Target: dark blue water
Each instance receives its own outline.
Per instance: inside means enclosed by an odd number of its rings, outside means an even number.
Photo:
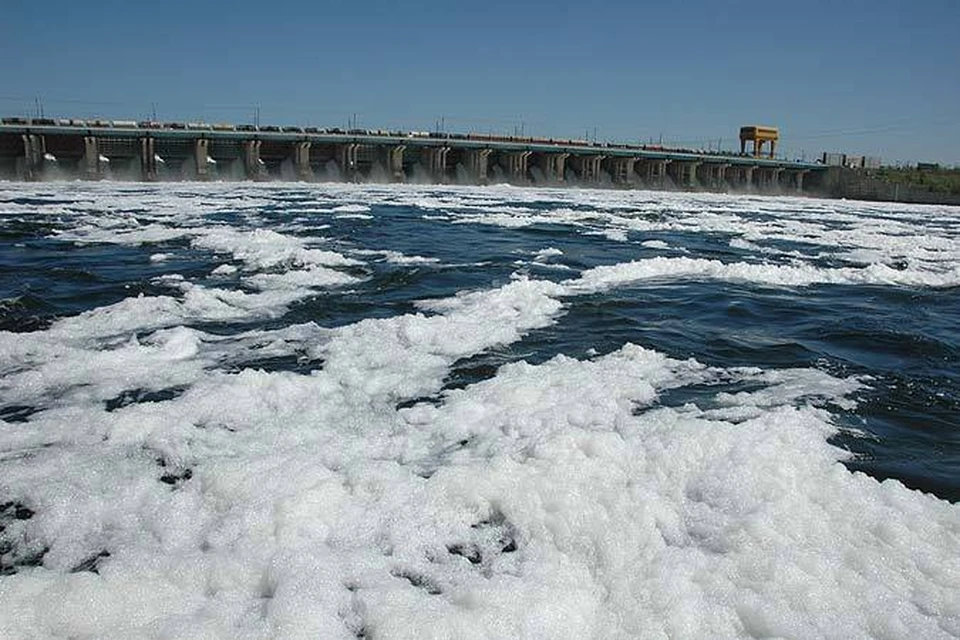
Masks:
[[[30,338],[61,319],[137,296],[174,295],[157,277],[178,273],[186,282],[251,291],[240,276],[210,276],[225,256],[191,245],[191,236],[118,243],[102,220],[115,218],[118,229],[272,229],[363,261],[344,270],[362,279],[349,287],[319,288],[274,316],[226,323],[201,317],[187,324],[222,335],[315,322],[323,328],[416,312],[416,301],[504,285],[516,274],[556,281],[575,278],[586,269],[666,256],[716,260],[726,264],[801,264],[816,270],[866,266],[851,258],[848,250],[865,248],[880,254],[871,259],[901,271],[956,270],[960,257],[955,252],[960,216],[846,203],[841,213],[818,201],[760,198],[685,200],[650,193],[631,196],[598,192],[579,200],[564,192],[496,190],[265,187],[5,185],[0,194],[0,329]],[[520,358],[536,364],[560,353],[579,358],[610,352],[630,341],[677,358],[693,358],[708,365],[770,369],[817,368],[839,377],[858,376],[865,382],[854,408],[829,407],[842,430],[833,443],[857,454],[845,464],[880,479],[890,478],[953,502],[960,501],[960,288],[871,282],[797,285],[741,280],[666,275],[564,300],[565,312],[554,325],[531,332],[521,341],[456,364],[447,387],[462,387],[495,375],[499,365]],[[891,238],[904,233],[941,239],[940,267],[902,249],[877,246],[877,236],[858,234],[881,224]],[[484,214],[519,210],[518,216],[542,216],[522,226],[506,226],[482,219]],[[436,262],[394,263],[365,253],[390,251],[430,258]],[[776,232],[779,222],[816,219],[815,233]],[[0,416],[12,422],[28,419],[32,408],[4,402]],[[246,365],[266,369],[297,369],[296,358],[259,361],[252,358]],[[310,210],[344,204],[367,205],[360,216]],[[664,403],[698,401],[698,390],[690,387]],[[849,233],[850,244],[839,252],[834,232]],[[536,253],[550,246],[563,254],[536,261]],[[748,244],[733,242],[754,229]],[[621,218],[643,225],[623,227]]]

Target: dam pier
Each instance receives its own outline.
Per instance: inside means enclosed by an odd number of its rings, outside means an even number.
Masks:
[[[19,180],[72,179],[175,180],[273,180],[482,184],[614,186],[625,188],[668,188],[713,191],[740,190],[774,193],[800,193],[825,167],[821,164],[761,157],[755,140],[754,153],[726,153],[648,145],[601,143],[587,141],[457,133],[351,130],[221,124],[4,118],[0,126],[0,178]]]

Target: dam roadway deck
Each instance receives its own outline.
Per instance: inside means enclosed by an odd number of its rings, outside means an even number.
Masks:
[[[351,131],[245,126],[124,123],[38,124],[34,121],[6,123],[0,124],[0,178],[34,180],[57,178],[157,180],[269,180],[419,182],[481,184],[500,182],[522,185],[558,185],[567,184],[715,190],[742,189],[783,192],[803,191],[805,176],[817,176],[824,165],[769,158],[665,148],[654,145],[634,145],[472,134]]]

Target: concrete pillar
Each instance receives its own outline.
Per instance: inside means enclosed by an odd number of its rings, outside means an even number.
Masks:
[[[84,136],[84,156],[81,162],[81,177],[87,179],[99,179],[101,176],[101,165],[97,138],[90,136]]]
[[[678,161],[673,161],[670,166],[672,177],[676,185],[684,185],[686,181],[685,178],[686,163]]]
[[[352,182],[357,180],[359,166],[358,163],[358,153],[360,145],[356,143],[348,143],[340,146],[340,167],[343,177],[347,181]]]
[[[539,166],[543,172],[545,179],[549,182],[564,182],[565,167],[566,161],[570,154],[568,153],[547,153],[540,155],[540,159]]]
[[[196,166],[197,180],[205,180],[209,178],[208,147],[209,140],[201,138],[194,141],[194,154]]]
[[[534,153],[530,151],[526,151],[522,153],[520,172],[518,179],[523,183],[529,182],[529,159]]]
[[[243,161],[245,173],[250,180],[261,180],[265,178],[265,168],[260,156],[261,141],[257,140],[248,140],[243,142]]]
[[[23,179],[28,181],[39,180],[42,176],[42,171],[44,159],[45,146],[43,137],[35,134],[24,134],[22,136],[24,147],[24,158],[22,159],[23,169],[22,171]]]
[[[157,160],[155,150],[155,140],[151,137],[145,137],[140,139],[140,154],[141,176],[144,181],[154,181],[158,179]]]
[[[601,165],[606,156],[599,155],[597,156],[574,156],[573,160],[575,165],[579,166],[579,179],[583,182],[596,182],[600,179]]]
[[[701,163],[694,161],[688,163],[687,174],[687,186],[692,187],[696,187],[698,183],[696,178],[697,168]]]
[[[674,176],[678,185],[686,186],[692,188],[697,186],[696,169],[702,163],[695,161],[678,161],[672,162],[675,169]]]
[[[590,180],[595,182],[599,181],[601,174],[601,169],[602,163],[606,156],[594,156],[589,159],[589,164]]]
[[[403,156],[405,149],[405,144],[391,147],[385,147],[385,164],[387,173],[392,181],[397,182],[403,182],[405,178],[405,174],[403,168]]]
[[[576,175],[578,181],[582,182],[587,180],[586,174],[588,170],[586,166],[584,156],[576,155],[572,155],[569,160],[570,164]]]
[[[634,170],[635,165],[638,159],[636,158],[622,158],[618,157],[613,160],[613,173],[612,177],[614,182],[618,184],[626,185],[633,182]]]
[[[446,182],[448,162],[447,162],[450,149],[449,147],[444,147],[440,149],[436,155],[435,178],[438,182],[442,183]]]
[[[428,159],[428,169],[433,180],[438,183],[444,183],[446,179],[447,165],[447,159],[450,149],[449,147],[432,147],[425,149]]]
[[[775,190],[779,187],[779,177],[783,169],[776,167],[767,167],[760,169],[759,178],[759,186],[764,189]]]
[[[731,165],[723,163],[704,163],[702,174],[704,179],[703,181],[709,188],[719,189],[724,187],[726,183],[726,170]]]
[[[738,187],[750,187],[751,177],[748,172],[746,167],[738,165],[735,169],[735,176],[734,185]]]
[[[293,160],[298,180],[310,180],[313,176],[313,172],[310,163],[310,152],[311,144],[308,140],[303,142],[295,142],[293,146]]]
[[[471,149],[466,152],[467,165],[467,169],[473,179],[479,184],[487,184],[488,180],[488,159],[492,152],[492,149]]]
[[[670,161],[665,159],[641,159],[641,175],[647,186],[655,186],[662,187],[665,178],[667,174],[667,166]]]
[[[803,192],[803,186],[804,176],[809,172],[806,170],[800,170],[796,172],[796,192]]]
[[[507,171],[512,181],[521,184],[527,182],[527,174],[529,157],[533,153],[529,151],[523,151],[521,152],[515,152],[507,154],[507,158],[508,164]]]

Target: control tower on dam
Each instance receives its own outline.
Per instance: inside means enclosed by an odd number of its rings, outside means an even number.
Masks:
[[[472,134],[352,130],[220,124],[48,119],[4,118],[0,124],[0,178],[20,180],[68,179],[175,180],[274,180],[483,184],[610,186],[724,191],[799,192],[824,169],[823,165],[750,155],[665,147],[660,145],[633,145],[558,139]]]

